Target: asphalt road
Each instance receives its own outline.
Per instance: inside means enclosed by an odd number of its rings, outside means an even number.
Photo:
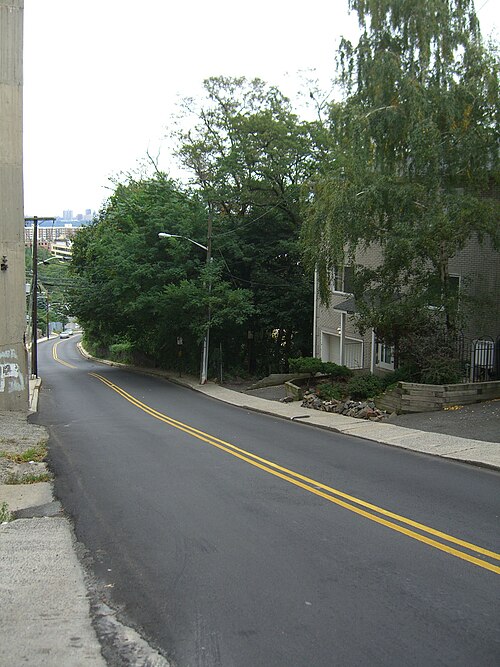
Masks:
[[[135,374],[81,359],[72,339],[41,344],[38,363],[43,382],[37,420],[50,428],[50,462],[56,474],[56,493],[74,522],[77,537],[89,551],[95,574],[111,604],[177,667],[316,667],[372,665],[498,665],[500,661],[499,545],[500,474],[425,456],[235,408],[160,379]]]

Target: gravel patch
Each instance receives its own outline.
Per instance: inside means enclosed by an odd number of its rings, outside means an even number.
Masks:
[[[0,484],[10,483],[14,480],[20,481],[29,479],[30,477],[48,473],[46,464],[42,462],[30,462],[16,463],[7,458],[2,454],[21,454],[27,450],[48,443],[48,432],[44,427],[31,424],[27,421],[27,414],[23,412],[0,411]]]

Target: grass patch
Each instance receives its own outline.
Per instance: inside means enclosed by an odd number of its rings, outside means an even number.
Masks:
[[[44,445],[38,445],[38,446],[30,448],[21,453],[5,452],[1,452],[0,455],[5,458],[16,463],[26,463],[31,461],[38,462],[42,462],[46,458],[47,454],[47,447]]]
[[[13,485],[24,484],[35,484],[33,483],[52,481],[52,475],[46,471],[42,473],[34,474],[30,474],[22,476],[19,476],[12,473],[9,475],[5,481],[5,484]]]
[[[11,521],[12,517],[10,510],[9,512],[8,503],[4,502],[0,504],[0,523],[8,522]]]

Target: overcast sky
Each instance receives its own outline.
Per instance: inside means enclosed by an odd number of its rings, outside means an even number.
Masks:
[[[180,0],[176,2],[156,0],[25,0],[24,21],[24,169],[25,215],[57,216],[66,208],[81,214],[87,209],[97,210],[110,193],[110,176],[134,169],[149,151],[151,155],[160,154],[159,167],[177,176],[166,136],[181,97],[200,95],[203,78],[222,75],[259,77],[293,98],[301,86],[300,71],[316,70],[314,74],[326,91],[333,75],[335,51],[341,34],[353,38],[356,33],[356,17],[347,13],[347,0],[253,0],[245,3],[232,0]],[[500,22],[500,0],[477,0],[483,34],[497,29]]]

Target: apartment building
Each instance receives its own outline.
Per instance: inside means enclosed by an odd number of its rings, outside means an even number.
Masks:
[[[49,249],[51,256],[55,257],[62,260],[71,260],[72,254],[72,240],[67,238],[60,238],[50,243]]]
[[[374,373],[383,373],[394,369],[393,349],[377,339],[373,331],[361,334],[356,326],[356,303],[351,290],[352,280],[352,267],[346,265],[332,277],[330,303],[328,308],[321,303],[319,296],[315,296],[314,325],[313,338],[314,342],[313,355],[324,360],[346,365],[351,368],[368,370]],[[498,344],[500,332],[500,254],[487,239],[481,242],[476,238],[471,238],[465,247],[450,260],[448,270],[451,284],[462,294],[467,296],[467,318],[464,324],[463,334],[468,341],[484,341],[488,349]],[[380,258],[380,249],[374,246],[356,256],[356,262],[367,267],[377,266]]]

